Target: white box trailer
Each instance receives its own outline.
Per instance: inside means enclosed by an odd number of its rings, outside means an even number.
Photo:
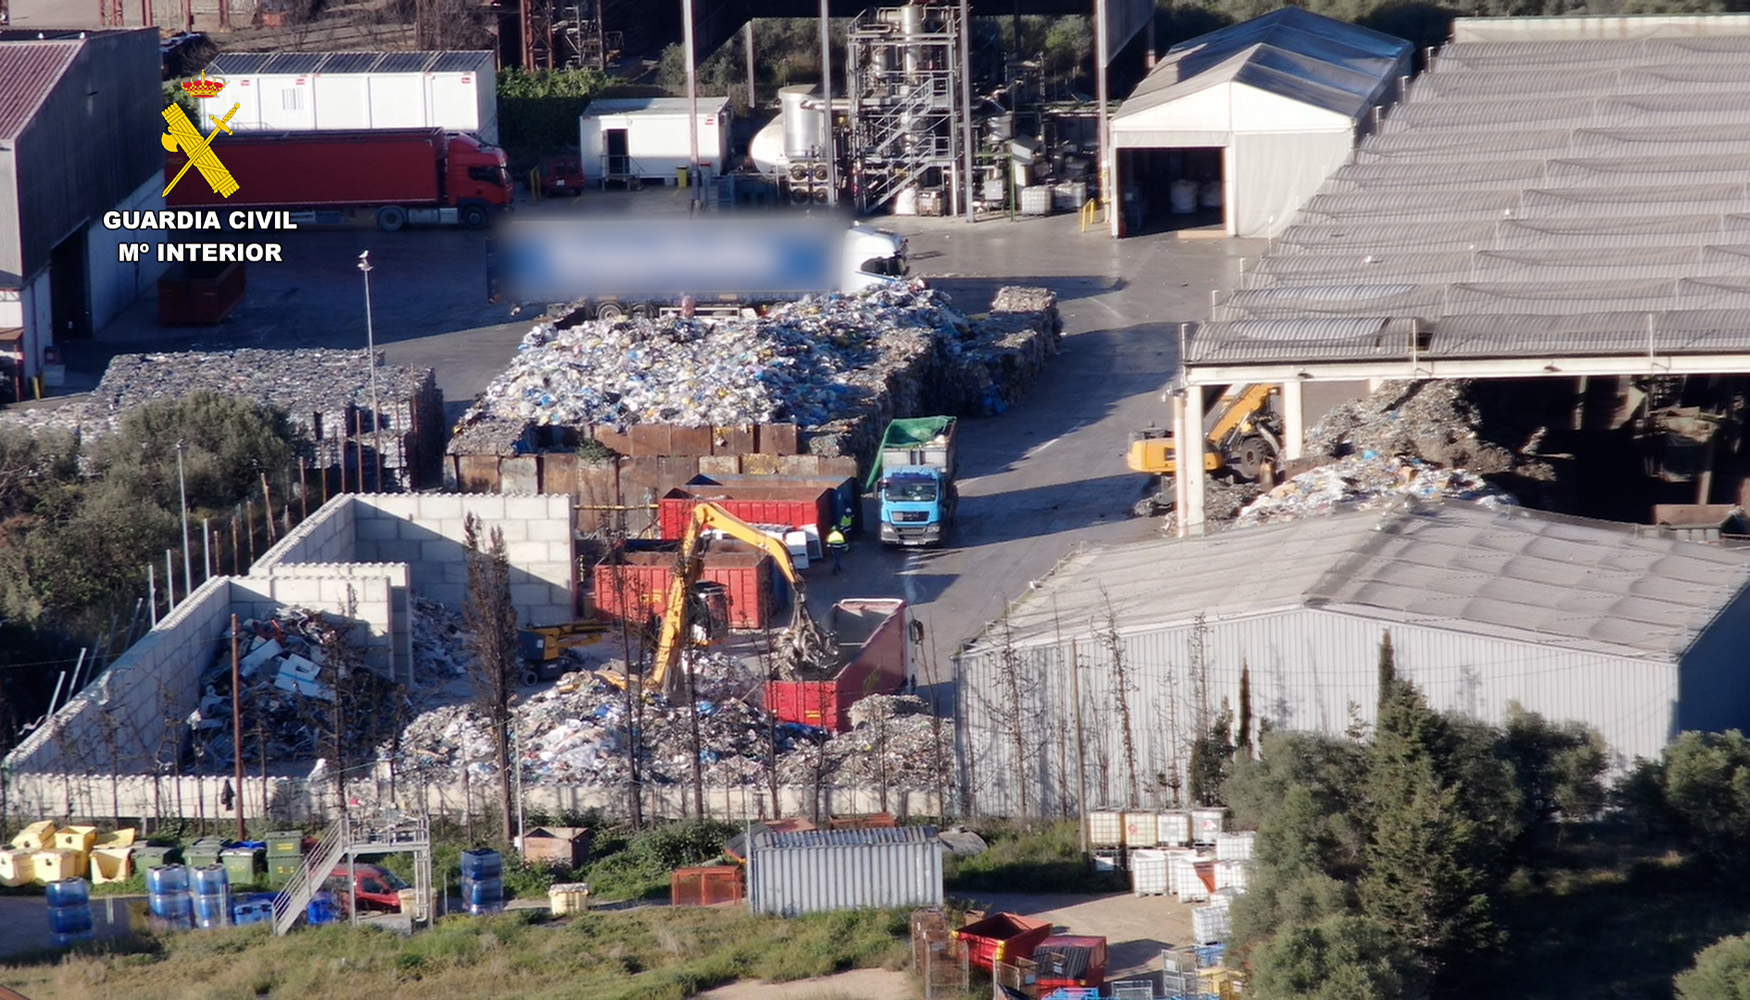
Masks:
[[[495,56],[489,51],[450,52],[336,53],[230,53],[219,56],[205,69],[208,76],[220,79],[227,85],[217,96],[200,100],[203,129],[237,105],[228,127],[237,130],[305,131],[441,127],[448,131],[475,133],[490,145],[498,142]]]
[[[647,182],[675,183],[678,169],[691,163],[691,142],[688,124],[689,104],[687,98],[617,98],[592,100],[580,118],[580,146],[583,171],[590,182],[635,178]],[[698,133],[700,168],[706,177],[722,175],[729,150],[730,128],[730,103],[727,97],[698,97]]]

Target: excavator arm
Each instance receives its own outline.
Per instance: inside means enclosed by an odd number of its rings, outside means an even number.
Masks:
[[[707,531],[717,531],[760,549],[772,557],[796,594],[790,640],[792,647],[807,655],[829,646],[806,610],[804,581],[795,569],[786,546],[716,504],[700,503],[694,506],[681,539],[676,570],[670,577],[652,669],[645,678],[646,687],[666,693],[676,674],[686,642],[687,602],[704,569],[699,544]],[[626,682],[622,675],[604,673],[600,676],[616,686],[623,687]]]

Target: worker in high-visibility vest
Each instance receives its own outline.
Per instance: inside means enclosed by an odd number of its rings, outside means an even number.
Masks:
[[[848,550],[849,542],[843,530],[835,525],[829,532],[826,538],[826,545],[833,558],[832,573],[837,576],[842,570],[842,556]]]

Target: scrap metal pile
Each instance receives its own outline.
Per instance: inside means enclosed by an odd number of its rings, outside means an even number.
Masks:
[[[361,429],[372,438],[369,352],[364,350],[301,349],[275,350],[245,348],[226,351],[196,351],[117,355],[88,398],[51,408],[5,411],[5,419],[37,429],[58,428],[96,436],[114,430],[127,411],[153,401],[178,398],[205,391],[247,400],[285,413],[291,425],[310,442],[319,468],[339,463],[344,439],[357,438]],[[431,369],[381,365],[376,370],[377,394],[383,417],[383,464],[386,470],[402,470],[436,458],[442,444],[442,396]]]
[[[289,608],[269,619],[240,622],[238,675],[241,681],[240,709],[244,760],[258,766],[264,753],[270,762],[312,759],[329,751],[335,724],[337,700],[345,709],[339,716],[348,752],[363,752],[391,732],[406,701],[401,688],[366,668],[346,669],[335,659],[349,644],[336,633],[336,625],[320,614]],[[184,752],[197,769],[226,771],[234,761],[230,630],[228,625],[218,639],[219,655],[201,676],[199,704],[187,718],[187,741]]]
[[[953,786],[952,769],[954,732],[951,720],[934,720],[922,699],[912,696],[867,695],[850,710],[853,727],[806,751],[785,756],[779,764],[779,782],[784,785],[803,786],[814,784],[818,775],[826,784],[889,788],[921,791]]]
[[[1472,398],[1473,385],[1469,380],[1389,381],[1364,398],[1335,407],[1305,435],[1304,462],[1313,465],[1268,490],[1249,484],[1218,485],[1211,480],[1205,510],[1209,521],[1231,521],[1237,526],[1285,521],[1337,511],[1377,507],[1408,499],[1452,499],[1494,505],[1514,505],[1515,497],[1489,482],[1488,477],[1508,474],[1530,480],[1550,480],[1555,474],[1550,464],[1534,453],[1535,439],[1523,448],[1510,448],[1485,436],[1483,413]],[[1170,533],[1177,527],[1170,516],[1164,529]]]

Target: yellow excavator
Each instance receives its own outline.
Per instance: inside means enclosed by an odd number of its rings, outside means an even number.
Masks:
[[[1282,434],[1279,414],[1270,406],[1280,389],[1272,383],[1230,385],[1208,411],[1204,421],[1205,442],[1203,460],[1205,473],[1229,472],[1243,480],[1254,481],[1274,474],[1278,466]],[[1154,506],[1171,505],[1173,478],[1178,472],[1175,442],[1171,428],[1150,428],[1133,433],[1126,461],[1131,470],[1160,477],[1161,499],[1149,498],[1142,503]]]
[[[669,579],[657,646],[650,669],[643,678],[647,689],[668,694],[677,676],[684,649],[691,644],[689,610],[703,570],[702,540],[707,532],[715,531],[759,548],[770,555],[794,591],[792,620],[776,657],[781,661],[812,661],[833,655],[831,640],[807,612],[804,581],[796,571],[784,544],[713,503],[700,503],[694,506],[681,540],[676,569]],[[596,676],[622,690],[630,681],[621,671],[603,670]]]

